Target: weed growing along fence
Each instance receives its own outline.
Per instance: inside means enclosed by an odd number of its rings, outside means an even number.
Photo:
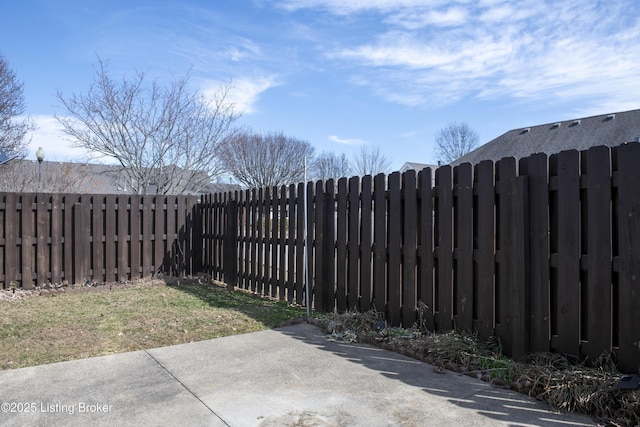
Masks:
[[[622,370],[637,372],[640,366],[640,144],[632,143],[613,148],[600,146],[582,152],[568,151],[552,156],[538,154],[516,161],[512,158],[475,165],[445,166],[437,168],[433,186],[431,170],[352,178],[207,196],[202,202],[203,270],[228,283],[293,302],[304,303],[304,238],[309,235],[308,263],[312,305],[319,311],[378,310],[392,324],[408,327],[419,321],[431,331],[446,331],[454,328],[477,331],[480,337],[499,336],[506,352],[516,358],[535,351],[553,351],[593,360],[605,352],[615,351]],[[304,227],[304,191],[307,197],[307,231]]]

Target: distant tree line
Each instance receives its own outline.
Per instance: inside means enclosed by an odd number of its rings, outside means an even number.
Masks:
[[[151,188],[157,194],[177,194],[204,187],[225,174],[232,176],[236,182],[247,188],[278,186],[309,180],[324,180],[391,172],[391,159],[382,154],[379,147],[364,145],[350,158],[343,154],[325,151],[317,155],[308,141],[286,135],[282,132],[259,132],[237,126],[238,115],[228,97],[231,83],[221,85],[213,95],[207,98],[189,89],[189,73],[162,86],[157,80],[150,80],[143,71],[116,80],[110,75],[107,63],[98,57],[94,79],[86,92],[66,95],[59,91],[55,94],[63,113],[55,116],[74,146],[84,149],[93,155],[114,159],[126,181],[126,186],[136,193],[143,194]],[[4,58],[0,54],[0,149],[14,158],[24,158],[27,143],[26,136],[35,127],[28,118],[20,118],[25,109],[22,86]],[[61,181],[74,183],[86,177],[65,176]],[[474,141],[464,132],[455,136],[466,143]],[[445,141],[450,131],[436,138],[436,142]],[[6,166],[4,175],[12,175]]]

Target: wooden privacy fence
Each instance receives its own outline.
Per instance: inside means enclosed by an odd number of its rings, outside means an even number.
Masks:
[[[172,274],[190,274],[194,272],[194,221],[198,197],[190,196],[83,195],[76,194],[0,193],[0,282],[4,289],[14,286],[27,289],[49,283],[59,284],[65,281],[71,284],[82,284],[92,281],[100,283],[127,280],[162,272]]]
[[[354,178],[206,196],[200,205],[202,234],[202,270],[236,286],[297,303],[305,303],[304,246],[305,235],[309,237],[308,265],[312,306],[319,311],[379,310],[391,324],[409,327],[419,320],[431,331],[474,330],[483,338],[499,336],[507,353],[517,358],[534,351],[552,351],[593,359],[608,351],[616,351],[621,370],[637,372],[640,368],[640,144],[630,143],[615,148],[597,147],[582,152],[569,151],[548,157],[540,153],[517,161],[512,158],[436,169],[434,186],[431,170]],[[307,197],[307,231],[304,227],[304,191]]]

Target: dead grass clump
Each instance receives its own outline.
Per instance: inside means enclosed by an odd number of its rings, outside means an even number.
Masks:
[[[517,375],[514,384],[521,385],[526,384],[522,391],[538,399],[546,401],[554,407],[564,410],[582,412],[610,425],[621,426],[640,425],[640,391],[619,390],[617,386],[621,376],[611,358],[605,355],[592,366],[588,367],[583,364],[572,363],[562,355],[546,353],[531,354],[523,363],[517,363]]]

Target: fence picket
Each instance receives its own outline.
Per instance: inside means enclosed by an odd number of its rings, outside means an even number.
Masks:
[[[388,187],[389,193],[387,223],[387,230],[388,234],[387,243],[387,252],[388,260],[387,271],[388,295],[387,318],[389,323],[393,326],[401,326],[401,282],[400,278],[401,274],[402,234],[401,222],[402,220],[400,188],[401,184],[400,175],[397,171],[388,176]]]
[[[21,227],[22,231],[21,246],[21,283],[23,288],[28,289],[34,288],[34,281],[33,277],[34,269],[34,257],[33,238],[34,234],[33,207],[34,194],[23,194],[21,198]]]
[[[618,309],[618,360],[623,371],[631,373],[640,371],[640,349],[637,345],[640,341],[640,295],[639,291],[640,269],[640,193],[637,188],[640,181],[640,144],[626,144],[616,148],[616,155],[618,171],[618,197],[617,226],[619,266],[617,298],[614,302]]]
[[[372,306],[373,283],[372,280],[372,234],[373,230],[372,215],[372,179],[371,175],[365,175],[361,181],[361,213],[360,242],[360,307],[362,311],[369,311]]]
[[[286,253],[287,246],[286,242],[287,224],[287,186],[282,186],[280,190],[279,211],[279,242],[278,240],[279,252],[278,256],[279,264],[278,270],[279,270],[277,285],[278,287],[278,296],[280,300],[285,301],[286,299],[286,287],[287,265],[287,251]]]
[[[259,260],[258,256],[259,240],[258,228],[259,216],[259,200],[258,196],[259,194],[256,189],[253,189],[251,194],[252,198],[250,205],[251,229],[251,235],[250,239],[251,247],[251,274],[250,272],[251,280],[250,288],[252,292],[257,292],[258,284],[258,270]]]
[[[530,286],[529,304],[530,316],[530,342],[531,350],[545,352],[550,350],[549,301],[549,236],[548,217],[549,195],[547,166],[549,161],[544,153],[539,153],[520,160],[520,175],[525,175],[528,179],[529,240],[528,245],[528,263]]]
[[[88,237],[91,235],[90,220],[90,206],[88,197],[83,197],[81,201],[73,204],[73,229],[74,253],[73,282],[77,284],[83,284],[90,279],[90,241]]]
[[[143,204],[143,214],[144,234],[146,237],[143,242],[143,254],[145,276],[154,273],[154,248],[153,244],[154,240],[154,201],[152,196],[145,196]],[[207,240],[209,243],[212,239],[208,238]]]
[[[50,235],[49,223],[48,219],[50,215],[48,211],[48,200],[49,196],[41,193],[36,194],[36,282],[37,286],[42,286],[48,282],[49,264],[50,260],[48,238]]]
[[[347,287],[347,302],[349,310],[357,310],[359,307],[360,299],[359,279],[360,267],[359,263],[360,259],[360,184],[359,177],[355,176],[349,179],[348,184],[348,235],[347,244],[348,248]]]
[[[374,242],[373,246],[374,250],[373,269],[373,308],[380,313],[385,313],[387,306],[387,283],[386,276],[387,254],[387,234],[386,227],[387,205],[385,181],[385,174],[379,174],[374,177]]]
[[[19,216],[17,208],[19,196],[13,193],[5,193],[4,198],[5,203],[4,218],[4,235],[5,239],[4,252],[4,282],[5,288],[12,286],[19,287],[23,285],[19,283],[20,277],[19,253],[18,238],[20,233],[19,224]]]
[[[324,224],[324,240],[322,246],[324,266],[322,270],[323,280],[324,285],[323,290],[324,312],[333,312],[335,308],[335,290],[336,286],[335,269],[336,264],[335,259],[335,236],[336,232],[335,215],[335,185],[333,179],[328,179],[325,184],[325,191],[323,195],[324,201],[324,209],[322,212]]]
[[[305,270],[305,244],[306,240],[305,219],[305,183],[299,183],[297,187],[296,198],[296,272],[295,295],[295,300],[297,304],[302,304],[304,300],[304,287],[306,283]]]
[[[309,293],[305,288],[305,303],[308,303],[308,307],[315,307],[314,296],[316,265],[314,262],[318,248],[316,245],[316,237],[314,232],[315,226],[315,216],[314,211],[316,207],[316,196],[314,192],[314,186],[313,182],[308,182],[306,186],[306,202],[307,206],[306,215],[306,226],[307,256],[307,277],[309,281],[308,287]]]
[[[475,297],[473,293],[473,196],[472,186],[473,181],[471,164],[465,163],[454,169],[454,212],[455,216],[454,235],[455,246],[454,251],[454,305],[455,325],[457,330],[473,331],[473,301]]]
[[[476,201],[474,205],[474,224],[473,228],[475,252],[474,261],[474,281],[475,285],[473,293],[474,297],[474,328],[482,339],[487,339],[494,335],[495,321],[494,314],[496,297],[494,286],[494,276],[496,263],[495,252],[496,239],[495,226],[495,203],[494,164],[490,161],[485,161],[476,165],[474,176],[475,195]]]
[[[401,312],[402,326],[406,328],[412,327],[416,320],[417,295],[416,282],[416,266],[417,230],[417,187],[415,171],[410,170],[402,174],[402,192],[401,197],[403,202],[402,211],[402,283],[401,287],[402,297],[401,296],[402,307]]]
[[[420,303],[419,314],[421,322],[420,326],[430,331],[435,331],[434,304],[434,281],[433,272],[434,268],[433,233],[433,221],[434,217],[433,204],[432,173],[431,168],[426,168],[418,173],[418,207],[419,211],[418,216],[419,220],[418,243],[418,264],[417,278],[418,282],[417,297]]]
[[[347,245],[347,232],[348,226],[347,207],[348,199],[347,178],[342,177],[338,181],[336,217],[337,225],[336,248],[336,307],[338,312],[342,313],[348,310],[347,295],[347,269],[348,261],[347,256],[348,252]]]
[[[436,329],[442,331],[450,331],[453,327],[453,242],[452,237],[453,229],[452,214],[453,210],[452,189],[452,168],[447,165],[436,169],[436,182],[437,192],[435,218],[435,233],[437,267],[435,300],[436,304]]]
[[[62,258],[63,232],[62,198],[60,194],[53,194],[51,198],[51,247],[50,251],[51,257],[50,265],[51,275],[51,282],[54,284],[61,284],[62,280],[62,268],[63,262]],[[102,277],[100,275],[100,281],[102,281]]]
[[[512,234],[511,225],[511,210],[509,197],[512,193],[512,182],[516,176],[516,164],[514,158],[504,158],[496,163],[495,169],[496,209],[496,267],[494,279],[495,293],[495,332],[503,341],[503,347],[509,355],[513,348],[513,328],[511,316],[513,308],[511,304],[513,303],[509,290],[511,275],[510,255]]]
[[[243,253],[242,260],[242,273],[240,276],[239,286],[246,290],[250,290],[250,269],[252,257],[250,251],[251,246],[249,233],[252,227],[249,204],[251,199],[250,194],[250,190],[245,190],[244,192],[240,192],[240,203],[239,207],[241,219],[242,228],[240,233],[239,242],[241,246],[240,252]]]
[[[287,218],[288,222],[287,241],[287,282],[286,286],[287,290],[287,301],[292,304],[295,300],[296,267],[296,221],[297,217],[296,212],[296,188],[295,184],[290,184],[288,192],[288,213]]]
[[[130,269],[129,278],[132,279],[139,278],[142,272],[141,265],[141,232],[140,197],[133,196],[130,200],[129,236],[130,236],[129,242],[130,262],[129,261]],[[183,218],[183,222],[186,220]],[[94,243],[94,249],[95,247],[95,241]]]
[[[269,283],[271,297],[276,297],[277,293],[278,273],[278,238],[280,225],[278,188],[274,186],[272,189],[272,194],[270,207],[271,215],[271,228],[270,239],[271,261],[270,260],[271,273]]]
[[[590,148],[583,157],[583,174],[586,170],[587,180],[586,196],[587,200],[587,216],[586,220],[587,234],[587,265],[586,286],[582,288],[586,295],[586,311],[582,313],[586,323],[587,335],[583,353],[593,360],[600,356],[603,350],[611,348],[612,342],[612,297],[610,289],[612,277],[611,266],[612,261],[611,256],[612,243],[611,238],[611,219],[610,204],[602,201],[611,201],[611,181],[610,152],[608,146]]]
[[[580,257],[580,219],[580,160],[578,151],[572,150],[553,155],[550,159],[550,181],[555,176],[555,191],[550,203],[551,225],[551,255],[552,271],[550,283],[552,349],[561,353],[578,355],[580,350]]]

